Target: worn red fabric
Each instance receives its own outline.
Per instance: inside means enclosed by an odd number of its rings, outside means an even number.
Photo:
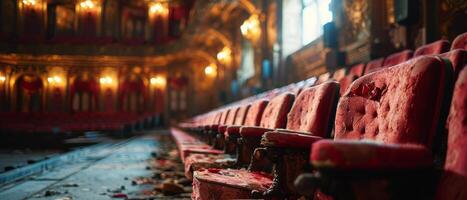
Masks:
[[[193,172],[197,170],[199,170],[207,168],[226,168],[231,166],[235,164],[236,159],[231,156],[224,154],[199,154],[195,153],[190,155],[186,157],[184,163],[185,171],[185,175],[190,181],[193,177]]]
[[[358,63],[360,64],[356,64],[352,66],[351,66],[348,74],[350,74],[355,75],[359,77],[362,76],[365,69],[365,64],[363,63]]]
[[[250,107],[244,123],[245,126],[257,126],[260,124],[261,120],[264,110],[270,101],[263,99],[262,100],[258,100],[253,103]]]
[[[383,64],[384,67],[388,67],[396,65],[406,61],[412,58],[413,54],[413,51],[411,50],[406,50],[396,53],[390,55],[385,58]]]
[[[445,89],[447,72],[445,64],[440,58],[424,56],[420,58],[414,59],[396,66],[361,77],[354,82],[348,92],[341,98],[337,108],[335,124],[335,139],[367,139],[387,143],[416,143],[430,146],[437,124],[441,105]]]
[[[460,49],[467,50],[467,32],[465,33],[464,33],[456,37],[453,41],[451,48],[451,50],[458,49]]]
[[[247,105],[241,106],[238,111],[236,117],[235,117],[233,125],[243,125],[245,121],[247,115],[250,108],[250,106],[248,103]]]
[[[467,68],[464,67],[462,71],[460,72],[459,77],[455,85],[447,126],[448,130],[448,145],[444,170],[445,171],[440,181],[436,199],[440,200],[449,199],[461,200],[462,199],[467,199],[467,119]]]
[[[365,69],[364,73],[365,75],[375,71],[377,71],[383,67],[384,58],[380,58],[378,59],[372,60],[367,63]]]
[[[423,167],[429,167],[432,163],[431,150],[422,145],[406,144],[388,144],[364,142],[347,140],[331,141],[333,140],[322,140],[313,144],[310,159],[312,162],[313,166],[320,168],[323,167],[333,168],[346,170],[347,169],[367,169],[374,170],[397,169],[405,169]]]
[[[240,134],[240,130],[241,126],[231,125],[233,126],[228,126],[225,132],[224,133],[224,134],[227,138],[228,136],[233,135],[239,136]]]
[[[333,80],[319,85],[305,89],[296,99],[287,117],[288,122],[286,128],[286,129],[305,132],[309,132],[316,136],[325,137],[329,134],[330,130],[329,129],[330,118],[335,100],[338,96],[337,91],[339,84]]]
[[[464,68],[460,74],[455,86],[447,126],[449,134],[448,145],[448,152],[447,150],[445,169],[460,174],[467,178],[467,68]]]
[[[441,53],[440,57],[449,59],[451,62],[452,67],[454,72],[454,80],[456,80],[459,73],[464,67],[467,63],[467,51],[465,50],[460,49],[456,49],[442,54]]]
[[[252,190],[256,190],[260,192],[266,191],[272,185],[272,176],[258,172],[250,172],[244,169],[216,169],[208,168],[210,169],[199,170],[194,172],[193,190],[192,199],[247,199],[252,198],[250,194]]]
[[[310,133],[308,132],[296,132],[287,130],[283,131],[277,130],[275,131],[266,132],[263,137],[262,142],[261,144],[265,146],[269,146],[289,148],[308,148],[314,143],[324,138],[316,136],[310,135]]]
[[[294,94],[290,93],[284,93],[272,99],[264,110],[261,121],[259,125],[260,127],[272,129],[279,128],[283,128],[286,126],[287,120],[287,114],[289,111],[293,103],[295,97]]]
[[[342,79],[339,81],[340,85],[339,95],[340,93],[340,95],[344,95],[344,94],[353,81],[354,81],[359,77],[353,74],[348,74],[350,75],[347,75]]]
[[[264,133],[269,131],[273,131],[275,129],[268,128],[256,127],[248,126],[244,126],[240,128],[240,135],[244,137],[261,137]]]
[[[415,54],[414,52],[414,57],[416,57],[424,55],[435,55],[444,53],[450,50],[450,45],[449,41],[445,40],[439,40],[432,43],[424,45],[416,49]]]

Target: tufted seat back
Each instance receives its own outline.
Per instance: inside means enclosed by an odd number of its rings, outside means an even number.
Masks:
[[[350,75],[345,76],[343,79],[339,80],[340,86],[340,90],[339,94],[342,95],[344,94],[347,89],[351,84],[354,80],[356,80],[359,76],[352,74],[348,74]]]
[[[249,109],[244,123],[245,126],[257,126],[260,124],[263,112],[269,101],[262,99],[254,102]]]
[[[275,129],[278,128],[283,128],[286,126],[287,120],[287,115],[293,103],[295,98],[294,94],[286,92],[272,99],[264,110],[261,121],[260,126],[260,127],[265,128]]]
[[[413,54],[413,51],[409,50],[403,50],[405,51],[398,52],[390,55],[385,58],[383,64],[384,67],[388,67],[396,65],[406,61],[412,58]]]
[[[350,74],[354,75],[358,77],[362,76],[365,68],[365,64],[364,63],[360,63],[355,65],[354,65],[350,67],[349,74]]]
[[[465,66],[460,73],[454,89],[452,100],[451,107],[447,124],[448,134],[448,144],[444,169],[444,173],[438,185],[437,195],[436,199],[440,200],[449,199],[457,199],[455,200],[467,199],[467,192],[466,188],[467,182],[467,109],[467,69]]]
[[[233,124],[235,120],[237,115],[240,108],[241,107],[233,107],[235,108],[231,108],[229,113],[226,119],[225,124],[226,125],[233,125]]]
[[[226,110],[222,111],[222,113],[220,117],[219,124],[220,125],[224,125],[226,122],[226,120],[231,110],[232,109],[224,109]]]
[[[449,133],[448,146],[448,151],[446,157],[445,169],[451,171],[452,171],[465,177],[467,177],[467,109],[467,69],[465,66],[460,74],[455,86],[452,100],[450,112],[447,125]]]
[[[446,58],[450,60],[451,62],[452,68],[454,72],[454,80],[456,80],[459,73],[462,69],[467,63],[467,51],[462,49],[457,49],[444,53],[440,55],[442,58]]]
[[[462,49],[467,50],[467,32],[465,33],[464,33],[456,37],[453,42],[451,48],[451,50],[458,49]]]
[[[417,59],[413,59],[390,68],[387,68],[362,77],[356,80],[341,98],[337,108],[335,124],[335,139],[371,140],[386,143],[415,143],[431,145],[431,141],[436,130],[445,91],[450,71],[440,58],[423,56]]]
[[[449,51],[450,45],[449,41],[445,40],[438,40],[438,41],[428,44],[422,46],[416,49],[415,54],[414,52],[414,57],[416,57],[424,55],[435,55],[444,53],[448,51]]]
[[[286,129],[291,130],[310,133],[316,136],[325,137],[329,135],[330,129],[330,122],[334,120],[330,116],[334,114],[335,104],[338,97],[338,92],[339,84],[334,81],[329,81],[322,84],[312,87],[303,90],[297,97],[287,117],[287,125]]]
[[[380,58],[378,59],[372,60],[367,63],[365,69],[364,73],[365,75],[372,72],[376,71],[382,68],[384,63],[384,58]]]
[[[243,125],[245,122],[246,117],[249,109],[250,107],[250,106],[248,103],[247,105],[241,106],[238,111],[234,121],[233,125]]]

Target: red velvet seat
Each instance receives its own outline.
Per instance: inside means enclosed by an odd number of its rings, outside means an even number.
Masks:
[[[254,190],[257,192],[262,193],[269,189],[278,192],[279,186],[282,193],[277,197],[284,197],[282,195],[290,194],[293,190],[290,186],[296,176],[302,171],[308,155],[304,155],[309,149],[310,144],[320,139],[329,135],[333,112],[333,108],[337,102],[338,92],[338,83],[329,81],[316,86],[304,89],[296,99],[287,117],[287,124],[286,129],[277,129],[265,133],[261,142],[265,147],[275,149],[292,149],[300,152],[299,155],[291,154],[290,158],[281,154],[277,154],[279,159],[274,165],[276,170],[275,179],[265,171],[256,169],[255,163],[251,163],[250,170],[242,169],[211,169],[195,172],[194,188],[193,197],[196,199],[215,199],[238,198],[252,198],[250,193]],[[249,128],[242,128],[242,136],[255,136],[262,135],[260,130],[253,129],[245,135],[244,130]],[[263,126],[273,128],[279,126],[280,121],[275,120],[267,122],[262,120]],[[268,106],[265,112],[266,119],[270,117],[269,112],[278,110]],[[271,101],[272,104],[281,105],[278,99]],[[287,163],[286,166],[277,165],[277,163]],[[209,194],[205,191],[212,191]],[[289,159],[293,157],[298,159]],[[286,175],[285,177],[278,174]]]
[[[237,147],[237,138],[240,137],[240,127],[243,125],[257,126],[260,123],[261,117],[268,102],[267,100],[259,100],[251,105],[249,104],[241,107],[236,116],[234,124],[230,126],[227,126],[224,133],[225,137],[225,154],[192,154],[186,158],[184,162],[185,170],[185,176],[190,179],[192,178],[193,171],[199,169],[204,168],[225,167],[232,166],[236,163],[236,159],[231,156],[230,154],[236,153]]]
[[[467,63],[467,51],[465,50],[460,49],[457,49],[444,53],[440,55],[441,57],[449,59],[451,62],[452,68],[454,72],[454,80],[456,80],[458,75],[460,71]]]
[[[334,141],[330,140],[321,140],[312,145],[311,155],[310,159],[313,166],[322,176],[328,178],[327,183],[335,181],[331,176],[330,171],[334,173],[353,173],[363,169],[368,173],[379,171],[389,172],[399,170],[409,170],[427,169],[432,166],[431,157],[431,148],[436,131],[443,120],[442,109],[447,100],[446,96],[451,75],[448,66],[441,58],[423,56],[392,67],[362,77],[354,82],[348,92],[340,99],[336,113]],[[389,184],[385,179],[374,182],[370,180],[358,182],[345,179],[356,188],[360,187],[364,188],[364,184],[376,187]],[[329,192],[335,195],[343,195],[350,188],[340,188]],[[352,190],[356,198],[371,194],[363,190]],[[386,198],[383,188],[378,195],[371,198]]]
[[[365,75],[372,72],[376,71],[382,68],[384,63],[384,58],[378,58],[380,59],[376,59],[368,62],[366,65],[364,73]]]
[[[467,50],[467,32],[465,33],[464,33],[458,36],[454,39],[452,43],[451,50],[458,49],[460,49]]]
[[[414,57],[416,57],[424,55],[436,55],[444,53],[448,51],[449,51],[450,45],[449,41],[445,40],[439,40],[432,43],[424,45],[416,49],[415,54],[414,52]]]
[[[390,55],[385,58],[383,64],[384,67],[388,67],[396,65],[406,61],[412,58],[413,54],[413,51],[409,50],[406,50],[396,53]]]
[[[348,75],[349,74],[351,74],[359,77],[363,75],[365,68],[365,64],[363,63],[358,63],[360,64],[356,64],[350,67]]]
[[[441,200],[447,199],[456,200],[467,199],[467,123],[467,91],[467,68],[464,67],[460,74],[455,86],[452,99],[450,112],[447,124],[448,132],[448,144],[445,164],[444,169],[444,173],[438,186],[437,196],[436,199]]]

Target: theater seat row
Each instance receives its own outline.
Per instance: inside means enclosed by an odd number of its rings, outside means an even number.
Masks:
[[[467,176],[467,150],[463,144],[467,143],[465,122],[466,114],[465,104],[466,100],[465,80],[467,76],[465,65],[465,50],[455,50],[444,55],[440,51],[422,50],[435,56],[420,55],[407,61],[407,51],[399,53],[404,61],[390,67],[385,67],[354,80],[345,91],[339,90],[339,83],[331,80],[326,81],[318,78],[318,83],[311,87],[301,84],[277,89],[267,95],[261,95],[264,99],[250,98],[181,123],[180,128],[172,128],[172,132],[182,153],[187,177],[193,178],[193,199],[268,198],[293,198],[302,195],[322,199],[333,197],[339,199],[359,198],[380,199],[388,198],[399,199],[428,199],[436,194],[426,191],[437,191],[438,199],[466,199],[465,189]],[[364,68],[357,64],[346,76],[335,72],[332,78],[343,80],[348,75],[356,76]],[[436,169],[442,169],[443,163],[437,163],[439,154],[447,157],[442,180],[436,178]],[[443,136],[448,133],[448,153],[443,152]],[[452,96],[452,103],[447,129],[443,129],[448,112]],[[451,183],[451,187],[435,186],[445,182]],[[457,81],[454,93],[451,87]],[[457,73],[462,70],[458,79]]]

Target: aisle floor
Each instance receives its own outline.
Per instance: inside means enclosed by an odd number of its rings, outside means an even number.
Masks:
[[[20,199],[54,200],[81,199],[170,199],[182,199],[190,197],[191,184],[183,179],[183,167],[178,159],[173,142],[168,131],[154,131],[147,135],[131,139],[124,143],[101,149],[79,162],[71,163],[18,183],[13,184],[0,190],[0,199],[7,199],[11,200]],[[165,190],[167,183],[171,183],[176,188]]]

